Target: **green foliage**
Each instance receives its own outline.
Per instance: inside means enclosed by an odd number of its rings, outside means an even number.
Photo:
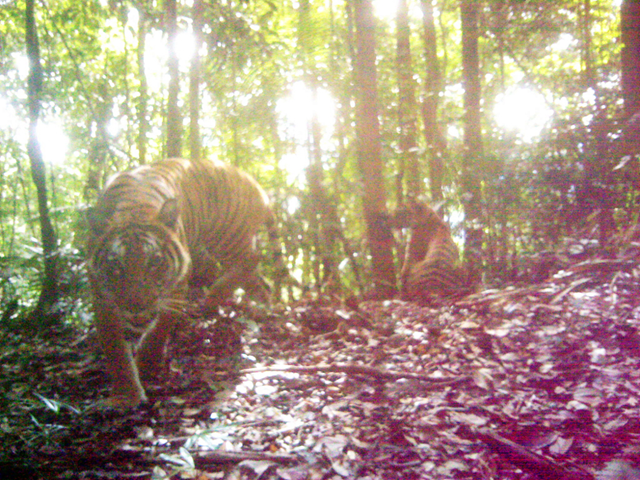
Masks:
[[[483,186],[487,259],[490,275],[510,269],[513,256],[552,247],[568,235],[578,235],[583,222],[603,207],[612,209],[624,219],[636,196],[627,178],[611,173],[618,159],[606,156],[617,130],[619,66],[618,13],[613,0],[593,1],[587,18],[584,1],[522,1],[484,2],[481,14],[481,41],[484,122]],[[354,47],[349,2],[286,2],[233,0],[205,2],[202,59],[201,133],[204,152],[251,171],[267,189],[275,204],[290,264],[304,285],[317,283],[321,260],[313,224],[319,218],[304,177],[311,153],[309,125],[300,126],[307,138],[284,133],[280,103],[297,81],[329,93],[335,104],[335,117],[322,140],[323,185],[335,211],[342,236],[334,253],[347,289],[360,289],[352,260],[361,268],[367,265],[361,214],[361,187],[355,166],[352,69]],[[81,285],[82,232],[78,220],[83,206],[91,202],[108,175],[139,162],[138,138],[144,138],[148,161],[163,157],[166,93],[165,38],[161,3],[49,0],[37,6],[41,52],[45,70],[43,123],[58,124],[69,140],[64,162],[48,165],[50,205],[62,252],[65,283]],[[0,250],[3,311],[16,299],[26,307],[37,297],[39,271],[37,209],[26,154],[26,77],[22,0],[0,5],[0,110],[6,113],[0,121]],[[459,174],[463,157],[460,28],[457,2],[436,2],[438,45],[443,77],[439,124],[448,139],[444,188],[447,207],[455,220],[461,201]],[[399,168],[395,26],[392,19],[379,19],[377,27],[379,109],[388,198],[395,199],[396,177]],[[492,112],[502,95],[518,86],[539,92],[554,115],[541,134],[528,138],[497,123]],[[426,74],[421,17],[416,14],[417,2],[409,2],[414,75],[420,99]],[[181,62],[183,78],[180,100],[188,133],[188,57]],[[137,55],[144,54],[147,80],[146,127],[141,124],[143,85]],[[191,27],[191,9],[186,2],[179,6],[179,27],[187,33]],[[428,186],[425,139],[419,134],[420,169]],[[301,175],[294,179],[282,160],[299,157]],[[77,288],[66,291],[70,303],[79,296]],[[139,29],[146,30],[144,52],[139,43]]]

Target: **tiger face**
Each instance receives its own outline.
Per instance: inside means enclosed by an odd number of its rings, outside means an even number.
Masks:
[[[117,311],[126,317],[141,316],[148,316],[163,308],[173,292],[185,279],[190,265],[190,257],[182,245],[177,239],[175,233],[162,224],[139,224],[133,223],[109,231],[102,237],[99,248],[91,260],[90,269],[93,273],[97,294],[105,301],[113,305]]]
[[[109,225],[109,219],[94,210],[88,213],[88,218],[96,239],[96,246],[89,260],[89,267],[96,294],[115,308],[118,312],[126,317],[145,316],[152,314],[162,307],[163,303],[186,277],[190,266],[190,256],[179,240],[176,230],[179,217],[177,203],[173,198],[166,201],[157,214],[146,221],[130,221],[124,224],[116,221],[113,227]]]

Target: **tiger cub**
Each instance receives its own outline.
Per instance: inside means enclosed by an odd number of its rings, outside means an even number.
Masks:
[[[401,283],[401,298],[407,300],[429,300],[435,297],[448,297],[460,295],[468,291],[466,270],[460,263],[458,249],[452,238],[449,228],[433,209],[424,203],[413,201],[406,206],[402,207],[396,211],[395,218],[397,228],[410,228],[410,237],[406,248],[405,255],[400,277]]]
[[[107,367],[113,381],[112,395],[105,403],[111,407],[134,407],[148,399],[140,378],[152,377],[159,369],[167,339],[175,324],[184,317],[189,288],[209,286],[204,305],[212,309],[240,286],[255,289],[260,282],[256,271],[259,257],[254,248],[254,237],[262,225],[270,223],[272,217],[266,194],[253,178],[230,165],[207,160],[168,159],[151,165],[145,165],[116,175],[108,181],[95,206],[87,211],[87,219],[90,227],[87,266],[92,291],[96,325]]]

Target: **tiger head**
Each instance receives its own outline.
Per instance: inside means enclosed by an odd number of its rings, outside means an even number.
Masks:
[[[190,256],[180,239],[177,228],[179,215],[177,201],[172,199],[166,201],[160,210],[144,219],[130,217],[120,218],[114,214],[106,214],[94,208],[87,212],[87,218],[93,234],[93,240],[88,263],[88,267],[96,295],[126,317],[149,316],[164,308],[171,308],[172,293],[186,280],[190,267]]]
[[[413,199],[409,199],[406,204],[399,206],[394,213],[395,228],[401,229],[405,228],[418,229],[425,229],[431,231],[442,229],[448,230],[449,229],[437,213],[435,209],[429,206],[426,202]]]

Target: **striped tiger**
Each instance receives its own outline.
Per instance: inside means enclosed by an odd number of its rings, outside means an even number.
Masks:
[[[401,298],[408,300],[428,300],[439,297],[449,297],[463,294],[467,289],[467,279],[466,270],[460,263],[458,249],[453,240],[448,226],[431,207],[421,202],[412,201],[407,206],[401,207],[396,213],[395,218],[398,228],[410,228],[410,238],[407,244],[403,266],[401,272]]]
[[[213,309],[239,286],[256,291],[263,289],[257,270],[259,256],[254,247],[255,235],[263,224],[268,226],[273,238],[272,217],[266,194],[252,177],[227,164],[205,160],[169,159],[116,174],[107,184],[94,207],[87,210],[87,218],[90,229],[87,247],[88,258],[87,265],[92,292],[96,326],[108,369],[113,381],[112,396],[104,403],[117,407],[136,406],[147,399],[141,380],[159,371],[166,341],[175,324],[184,316],[189,290],[206,287],[205,309]]]

